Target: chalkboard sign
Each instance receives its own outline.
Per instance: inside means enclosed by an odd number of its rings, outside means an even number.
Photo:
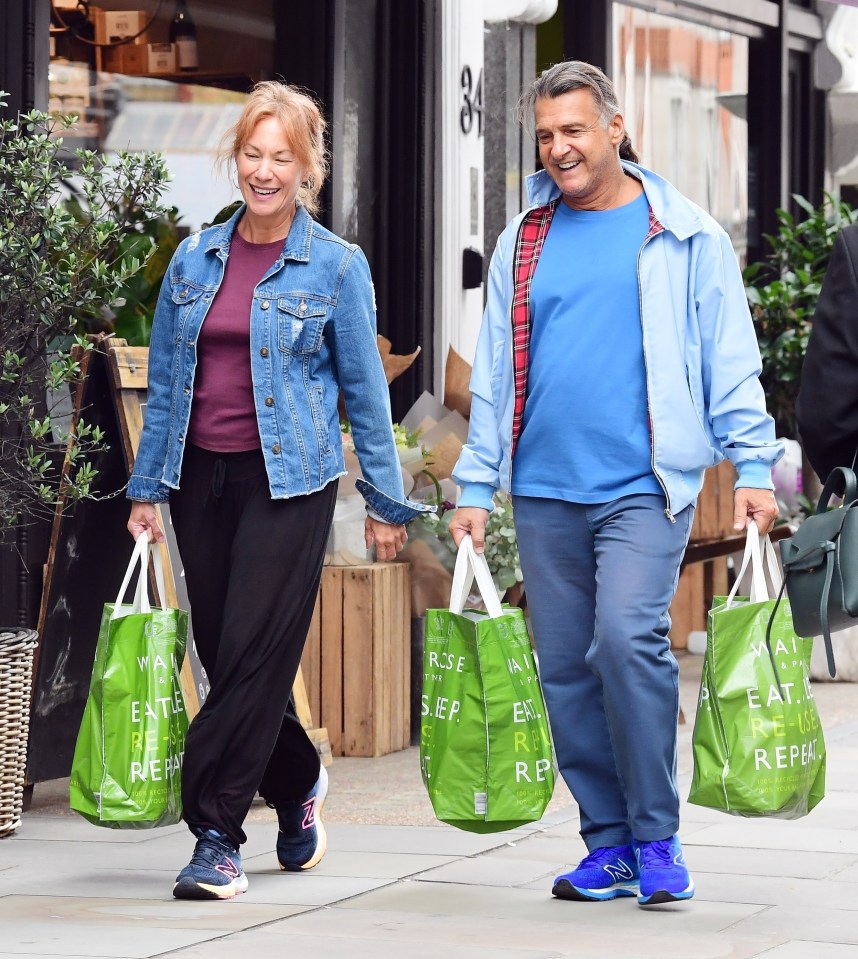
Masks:
[[[36,651],[27,770],[27,784],[68,777],[90,681],[103,603],[114,601],[134,545],[126,529],[130,504],[124,494],[142,431],[148,372],[148,348],[130,347],[123,340],[102,337],[81,357],[82,375],[75,397],[75,410],[105,433],[106,448],[92,460],[98,471],[92,497],[56,514],[45,572],[39,627],[40,644]],[[189,608],[180,559],[167,505],[158,507],[167,543],[161,546],[165,577],[166,605]],[[192,634],[180,677],[190,718],[196,715],[209,690],[208,680],[195,651]],[[300,670],[293,688],[293,706],[326,764],[331,759],[326,729],[314,729]]]
[[[92,460],[99,473],[92,487],[96,499],[79,501],[70,512],[55,515],[45,573],[38,629],[39,643],[35,655],[27,770],[28,784],[68,776],[90,681],[103,604],[114,600],[130,556],[130,538],[125,529],[129,508],[124,494],[127,472],[107,356],[101,344],[81,357],[82,376],[75,399],[75,407],[90,425],[102,428],[107,447]]]

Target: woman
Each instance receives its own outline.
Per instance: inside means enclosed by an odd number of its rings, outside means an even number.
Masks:
[[[238,850],[246,838],[241,826],[257,790],[278,815],[277,857],[283,870],[309,869],[322,859],[327,841],[319,817],[328,782],[315,748],[288,705],[317,594],[343,460],[337,402],[342,390],[363,475],[357,486],[367,502],[366,542],[382,561],[393,559],[407,540],[404,524],[424,508],[406,501],[392,430],[387,385],[377,347],[373,288],[365,255],[312,220],[327,170],[323,119],[316,104],[305,94],[275,81],[256,85],[219,158],[234,165],[244,203],[228,222],[184,239],[174,256],[160,293],[151,338],[146,419],[128,495],[133,502],[128,530],[162,542],[154,504],[168,501],[185,572],[196,646],[212,687],[188,734],[182,777],[184,817],[198,841],[191,862],[179,873],[173,892],[177,898],[224,899],[248,889]]]

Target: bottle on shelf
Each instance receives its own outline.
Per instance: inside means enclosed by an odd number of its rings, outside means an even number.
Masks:
[[[177,64],[178,69],[182,71],[192,71],[198,69],[197,31],[189,10],[187,0],[177,0],[173,17],[170,22],[169,33],[170,43],[175,44]]]

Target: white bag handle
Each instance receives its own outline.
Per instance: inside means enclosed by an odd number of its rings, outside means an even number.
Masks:
[[[475,579],[490,618],[498,618],[504,614],[485,556],[475,552],[470,534],[466,535],[459,546],[453,577],[449,607],[451,612],[461,614],[474,580]]]
[[[131,614],[152,612],[148,589],[148,569],[150,550],[148,535],[144,530],[138,537],[113,608],[112,619]],[[165,583],[160,548],[155,543],[151,550],[159,598],[162,604],[166,603]],[[122,609],[122,601],[138,563],[140,568],[131,609]]]
[[[741,566],[727,600],[727,608],[732,605],[749,564],[751,564],[750,602],[759,603],[776,597],[781,588],[782,578],[774,548],[768,535],[762,537],[764,544],[763,548],[758,528],[755,522],[751,522],[747,528],[745,549]],[[766,564],[773,592],[769,593],[762,556],[763,549],[765,550]]]

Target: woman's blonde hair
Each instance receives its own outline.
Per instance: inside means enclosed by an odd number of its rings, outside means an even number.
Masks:
[[[298,200],[314,217],[319,211],[318,197],[329,170],[328,157],[324,136],[326,124],[318,104],[308,93],[296,87],[276,81],[262,81],[255,85],[238,120],[224,135],[217,153],[217,162],[221,167],[235,160],[249,139],[258,122],[272,116],[281,122],[293,153],[307,172],[307,177],[299,189]]]

